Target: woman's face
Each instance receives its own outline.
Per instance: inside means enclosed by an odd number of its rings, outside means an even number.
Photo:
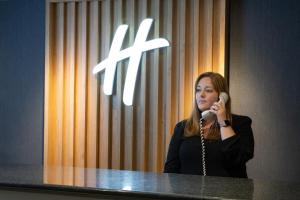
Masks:
[[[201,79],[200,80],[197,85],[196,90],[196,94],[195,94],[197,106],[202,111],[211,109],[210,108],[214,102],[218,101],[218,94],[216,90],[214,88],[210,78],[209,77],[205,77]]]

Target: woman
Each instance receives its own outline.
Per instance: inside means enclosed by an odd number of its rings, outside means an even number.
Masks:
[[[231,101],[229,95],[226,103],[219,99],[219,95],[224,92],[228,94],[228,89],[226,81],[220,74],[212,72],[207,72],[200,75],[195,82],[195,101],[193,110],[191,116],[186,120],[179,122],[176,126],[170,144],[166,162],[164,168],[164,173],[177,173],[216,176],[241,177],[247,178],[246,167],[246,162],[253,157],[254,145],[254,141],[251,126],[251,118],[232,114],[230,107]],[[207,110],[211,111],[209,115],[203,119],[201,113]]]

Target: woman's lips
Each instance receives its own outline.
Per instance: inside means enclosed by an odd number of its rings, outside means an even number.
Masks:
[[[206,100],[199,100],[199,102],[198,100],[199,104],[203,104],[206,103]]]

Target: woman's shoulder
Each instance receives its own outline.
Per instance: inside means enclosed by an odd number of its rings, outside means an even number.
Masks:
[[[178,122],[175,126],[174,130],[174,134],[179,137],[181,137],[183,135],[185,127],[185,125],[187,121],[186,119],[183,120]]]
[[[176,126],[174,127],[177,128],[184,128],[187,121],[187,119],[184,119],[184,120],[177,122]]]
[[[236,126],[244,125],[246,124],[251,125],[252,121],[252,119],[250,117],[241,115],[233,114],[232,115],[232,124]]]
[[[185,118],[184,120],[177,122],[176,127],[175,125],[175,130],[182,130],[183,131],[185,127],[186,121],[187,121]]]

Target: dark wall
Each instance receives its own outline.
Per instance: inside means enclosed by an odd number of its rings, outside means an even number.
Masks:
[[[45,0],[5,0],[0,2],[0,164],[24,163],[27,164],[41,164],[43,161],[43,119],[44,85],[45,25]]]
[[[230,90],[233,101],[233,111],[240,114],[249,115],[253,120],[253,127],[255,139],[255,158],[248,163],[249,177],[277,180],[287,180],[299,182],[300,176],[300,77],[300,1],[296,0],[283,1],[279,0],[232,0],[230,6],[230,45],[229,72]]]

